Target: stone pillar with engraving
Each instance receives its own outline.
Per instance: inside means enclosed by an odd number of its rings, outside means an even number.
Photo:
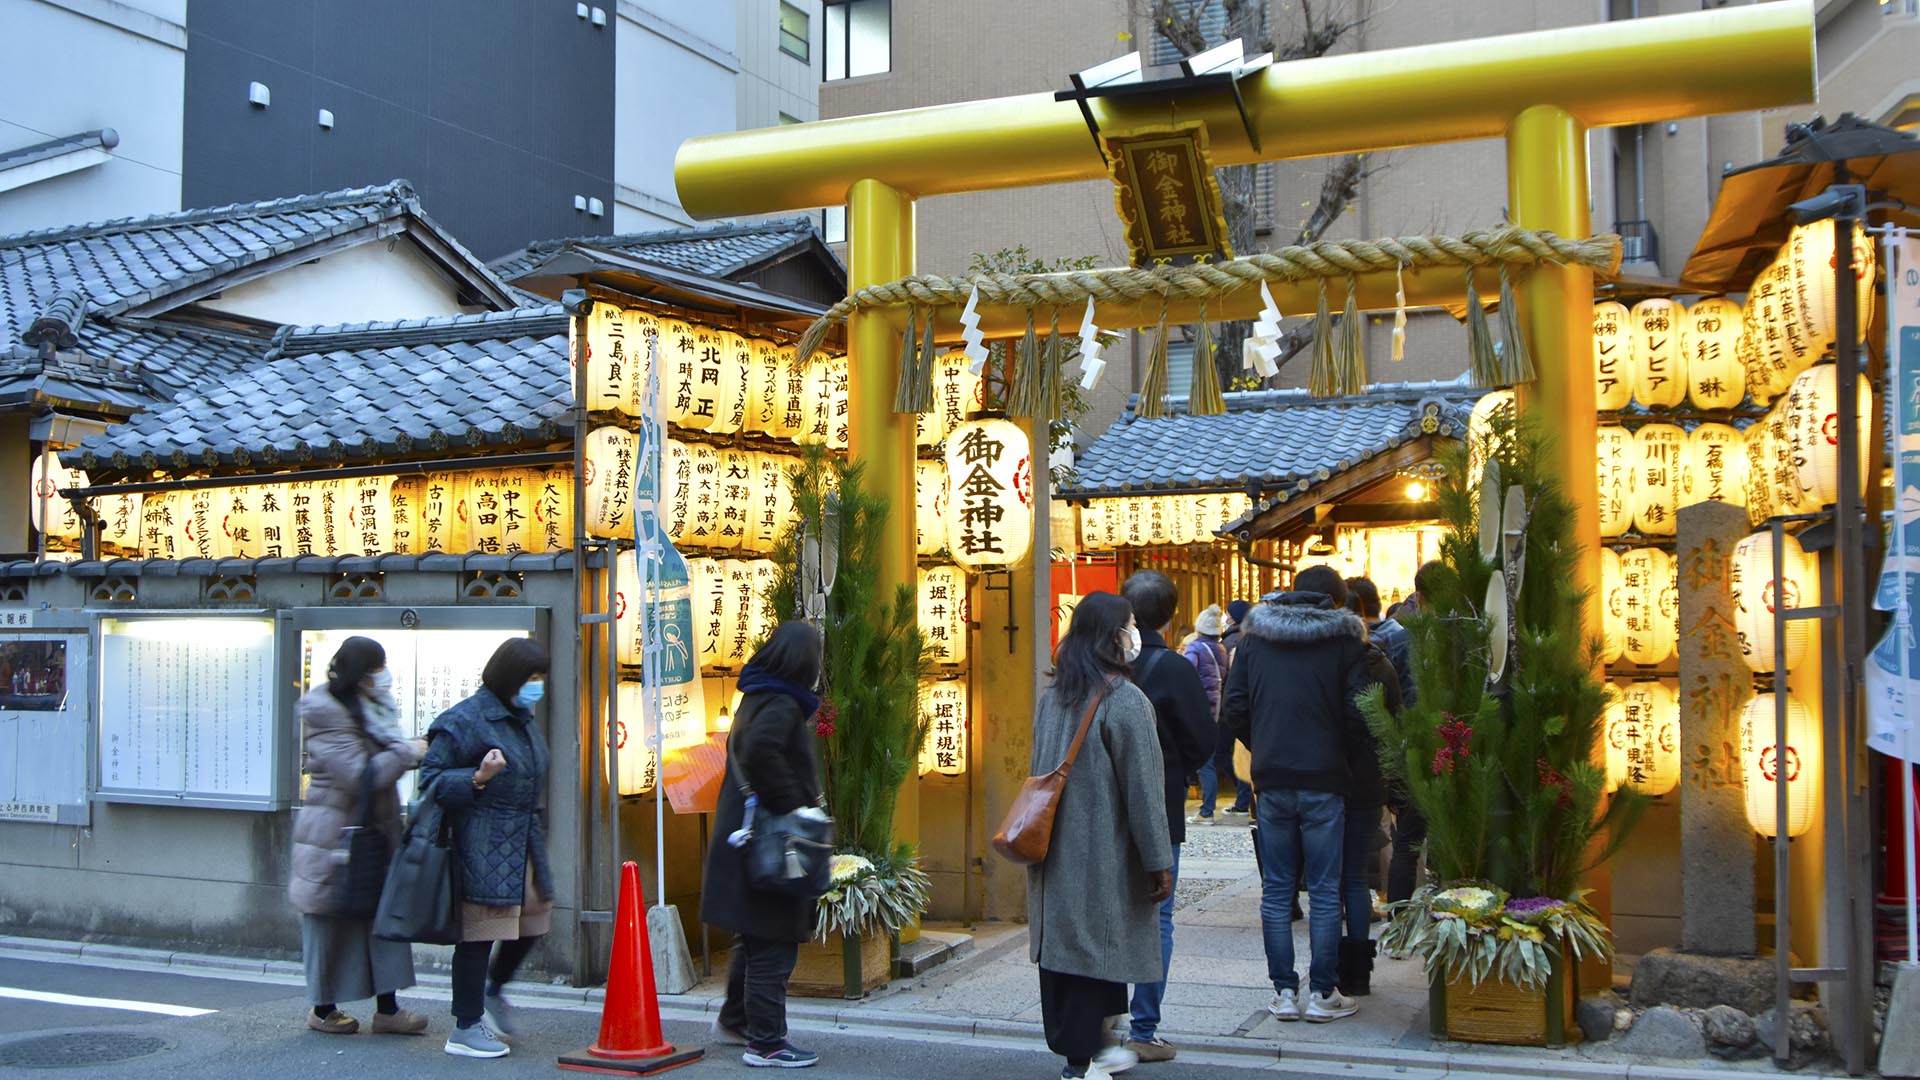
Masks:
[[[1753,957],[1756,946],[1754,835],[1745,818],[1739,751],[1739,715],[1752,694],[1752,677],[1742,657],[1735,626],[1728,565],[1735,545],[1750,531],[1745,509],[1713,500],[1682,508],[1678,513],[1676,552],[1679,594],[1678,652],[1683,769],[1681,799],[1682,891],[1681,952],[1720,956]]]

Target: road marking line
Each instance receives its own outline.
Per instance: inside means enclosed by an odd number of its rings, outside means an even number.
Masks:
[[[194,1017],[212,1014],[215,1010],[152,1002],[73,995],[0,986],[0,998],[40,1002],[44,1003],[137,1012],[179,1017]]]

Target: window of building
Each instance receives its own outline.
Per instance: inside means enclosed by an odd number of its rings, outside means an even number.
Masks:
[[[825,7],[825,80],[830,81],[883,73],[891,71],[891,0],[827,0]]]
[[[834,244],[846,242],[846,228],[847,208],[843,206],[826,207],[823,212],[822,230],[825,243]]]
[[[803,62],[810,62],[810,20],[807,12],[782,0],[779,13],[779,46],[781,51]]]

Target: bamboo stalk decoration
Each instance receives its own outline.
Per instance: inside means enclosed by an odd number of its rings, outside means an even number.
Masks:
[[[1188,410],[1191,415],[1220,415],[1226,411],[1215,365],[1213,339],[1205,305],[1201,306],[1193,345]]]
[[[1127,268],[1035,274],[984,274],[958,278],[921,274],[862,288],[837,303],[807,329],[796,352],[796,363],[804,363],[823,343],[828,333],[855,311],[908,304],[959,309],[977,290],[979,303],[1025,307],[1082,306],[1090,296],[1099,302],[1136,302],[1153,297],[1171,301],[1223,296],[1260,282],[1296,282],[1352,274],[1515,263],[1531,266],[1546,262],[1587,267],[1606,277],[1618,272],[1621,250],[1619,236],[1607,235],[1576,239],[1508,225],[1454,236],[1397,237],[1363,241],[1318,241],[1216,263],[1142,268]]]
[[[1336,370],[1342,395],[1364,393],[1369,378],[1364,339],[1364,324],[1359,313],[1356,299],[1357,283],[1353,275],[1348,276],[1348,296],[1341,318],[1341,329]]]
[[[1466,283],[1468,346],[1473,385],[1483,388],[1499,387],[1501,374],[1482,300],[1475,286],[1473,271],[1468,269]]]
[[[1321,281],[1312,347],[1313,356],[1309,380],[1310,395],[1316,397],[1329,397],[1339,394],[1335,362],[1333,337],[1326,285]]]
[[[1502,380],[1507,386],[1533,382],[1536,376],[1510,279],[1509,268],[1503,264],[1500,268],[1500,314],[1503,330]]]
[[[1164,310],[1158,326],[1153,347],[1150,351],[1144,380],[1138,398],[1135,411],[1138,417],[1150,419],[1164,415],[1163,400],[1167,392],[1168,374],[1168,327]]]
[[[893,409],[894,413],[911,413],[919,411],[915,406],[915,383],[917,379],[919,345],[916,332],[916,321],[920,315],[920,308],[909,308],[908,320],[903,334]],[[932,313],[928,311],[926,320],[930,329],[933,321]]]

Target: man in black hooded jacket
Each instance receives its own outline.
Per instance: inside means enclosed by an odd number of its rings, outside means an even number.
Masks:
[[[1293,591],[1273,594],[1249,611],[1225,691],[1223,711],[1233,734],[1250,747],[1263,876],[1262,919],[1269,973],[1276,994],[1268,1009],[1277,1019],[1325,1022],[1354,1014],[1358,1004],[1337,988],[1344,798],[1351,784],[1350,759],[1356,748],[1368,745],[1367,727],[1355,701],[1371,684],[1365,623],[1345,607],[1345,581],[1332,567],[1314,566],[1296,573]],[[1308,1000],[1301,1004],[1289,910],[1300,886],[1296,868],[1304,863],[1309,905],[1311,956]]]

